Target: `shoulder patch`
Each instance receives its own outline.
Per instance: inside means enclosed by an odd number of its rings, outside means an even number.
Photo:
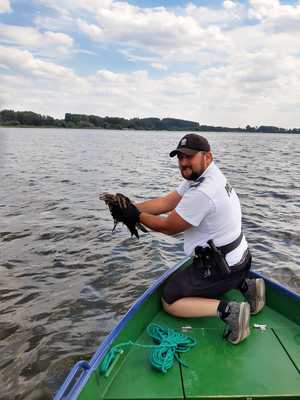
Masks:
[[[198,187],[205,179],[205,177],[201,177],[199,178],[194,182],[196,183],[191,184],[190,189]]]

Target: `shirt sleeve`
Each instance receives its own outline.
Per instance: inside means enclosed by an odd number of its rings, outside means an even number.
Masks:
[[[199,226],[204,217],[210,213],[214,209],[214,205],[212,200],[204,193],[200,190],[191,188],[185,192],[181,200],[175,209],[179,216],[189,223],[195,227]]]
[[[178,186],[176,190],[178,194],[179,194],[182,198],[184,194],[188,189],[190,185],[188,181],[185,181],[183,182]]]

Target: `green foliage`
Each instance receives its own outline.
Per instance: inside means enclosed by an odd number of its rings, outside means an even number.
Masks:
[[[48,116],[44,116],[30,111],[20,111],[6,110],[2,110],[0,113],[0,121],[2,125],[11,126],[17,125],[18,126],[56,126],[58,120],[56,120],[52,117]]]
[[[164,118],[161,122],[162,129],[171,130],[183,130],[198,131],[200,127],[199,123],[183,120],[171,118]]]
[[[16,120],[15,113],[13,110],[4,110],[0,112],[1,116],[1,120],[3,123],[12,121]]]
[[[3,122],[2,121],[2,125],[5,126],[19,126],[20,124],[20,122],[15,120],[12,120]]]
[[[252,127],[248,125],[244,128],[234,128],[218,126],[201,125],[197,122],[190,121],[172,118],[166,118],[162,119],[156,118],[138,118],[128,119],[117,117],[103,117],[92,115],[65,113],[65,119],[55,119],[50,116],[45,116],[29,111],[2,110],[0,113],[0,125],[7,126],[26,126],[49,127],[76,128],[97,129],[115,129],[119,130],[123,129],[142,130],[163,130],[207,132],[259,132],[263,133],[267,132],[274,133],[300,133],[300,129],[287,129],[270,126],[266,126]]]

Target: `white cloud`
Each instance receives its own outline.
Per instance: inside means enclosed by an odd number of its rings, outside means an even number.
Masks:
[[[187,73],[174,73],[162,78],[151,78],[146,70],[129,73],[118,73],[105,69],[98,70],[94,75],[83,77],[76,74],[72,70],[57,64],[51,63],[38,59],[28,52],[17,49],[9,49],[2,46],[0,50],[0,63],[9,69],[1,73],[0,84],[2,89],[1,96],[5,98],[6,106],[18,109],[31,109],[38,112],[62,117],[64,112],[73,112],[102,115],[117,115],[129,118],[151,116],[163,117],[167,116],[194,120],[204,124],[238,126],[247,124],[275,124],[285,126],[300,126],[300,120],[295,118],[290,122],[293,107],[299,105],[298,95],[300,86],[300,61],[290,58],[284,61],[276,59],[276,53],[236,54],[232,59],[232,63],[226,66],[211,67],[197,74]],[[262,68],[267,65],[272,65],[272,69]],[[15,76],[10,73],[7,71],[15,71]]]
[[[192,3],[188,4],[185,10],[187,14],[193,17],[203,27],[212,25],[216,25],[220,27],[231,27],[239,24],[246,18],[247,14],[246,6],[238,2],[235,2],[228,0],[223,2],[223,8],[211,8],[207,7],[197,6]]]
[[[269,16],[276,14],[278,14],[278,12],[281,6],[280,7],[280,2],[277,0],[250,0],[250,5],[251,7],[249,11],[249,14],[254,17],[258,19],[262,19]]]
[[[122,54],[128,61],[135,62],[141,62],[150,64],[153,63],[157,62],[157,57],[153,55],[152,56],[146,55],[148,56],[142,55],[140,55],[136,54],[136,49],[128,47],[129,48],[123,49],[118,49],[118,53]]]
[[[59,16],[52,16],[40,14],[33,18],[33,23],[35,26],[40,28],[44,30],[60,31],[64,31],[73,32],[74,30],[74,19],[71,15],[67,14],[59,14]]]
[[[59,80],[63,81],[72,81],[79,83],[71,69],[62,66],[54,63],[42,60],[33,56],[29,51],[25,50],[21,50],[17,48],[4,46],[0,46],[0,62],[4,67],[8,68],[13,71],[17,71],[22,73],[26,75],[30,75],[37,78],[41,78],[49,80],[61,79]]]
[[[249,16],[260,21],[264,25],[265,29],[276,32],[287,32],[300,31],[300,3],[294,5],[286,4],[282,4],[277,0],[250,0],[250,5]]]
[[[93,40],[97,40],[101,41],[103,36],[103,29],[100,27],[95,25],[79,19],[78,21],[78,25],[80,30],[85,33]]]
[[[40,15],[35,21],[40,28],[0,26],[0,33],[4,46],[0,46],[1,96],[9,107],[32,109],[37,112],[61,116],[66,112],[73,112],[102,115],[118,115],[129,118],[137,116],[175,117],[194,120],[204,124],[233,126],[251,124],[269,124],[289,127],[300,126],[299,100],[300,86],[300,70],[298,22],[299,4],[287,5],[274,0],[251,0],[249,5],[237,1],[225,0],[220,8],[198,7],[191,3],[184,7],[169,9],[165,7],[145,8],[134,6],[125,1],[101,0],[59,0],[42,0],[57,11],[57,18]],[[65,51],[74,53],[76,47],[70,33],[79,28],[77,38],[90,40],[89,47],[81,47],[88,57],[91,52],[105,48],[121,59],[127,58],[139,70],[132,72],[117,72],[101,64],[101,59],[94,56],[99,64],[88,75],[51,60],[49,49],[53,49],[52,55]],[[123,67],[119,63],[118,71]]]
[[[162,64],[167,67],[170,62],[190,62],[191,59],[196,60],[201,58],[204,52],[218,51],[222,54],[230,48],[231,44],[222,31],[217,25],[201,26],[194,14],[194,6],[188,6],[185,11],[185,15],[177,15],[174,11],[170,11],[163,7],[142,9],[124,2],[112,2],[105,7],[98,5],[93,16],[94,22],[88,21],[81,18],[77,21],[79,29],[93,41],[107,46],[109,44],[117,46],[131,61],[148,58],[150,64]]]
[[[107,70],[98,70],[96,74],[96,79],[103,84],[114,84],[116,83],[121,84],[128,83],[128,75],[120,73],[115,73],[111,71]]]
[[[197,63],[206,64],[207,56],[214,54],[212,62],[217,62],[224,58],[224,54],[229,52],[232,46],[230,39],[221,29],[233,22],[239,24],[246,15],[246,8],[239,3],[228,0],[224,2],[224,7],[219,9],[213,9],[195,6],[191,3],[184,8],[178,8],[174,10],[163,7],[142,8],[123,2],[110,0],[102,1],[91,0],[87,2],[63,0],[59,3],[54,0],[44,0],[42,1],[56,9],[62,8],[64,12],[61,16],[62,24],[69,24],[72,17],[80,14],[80,18],[77,18],[77,24],[80,31],[88,36],[90,40],[103,46],[114,46],[121,52],[127,55],[129,61],[148,60],[149,64],[162,64],[167,67],[174,62],[188,62],[192,60]],[[51,21],[45,21],[40,18],[38,23],[44,23],[48,28]]]
[[[10,4],[10,1],[8,0],[0,0],[0,13],[8,13],[12,11]]]
[[[0,43],[7,44],[18,45],[18,46],[39,51],[43,50],[49,53],[53,52],[52,53],[57,56],[58,54],[65,55],[69,53],[73,46],[73,39],[68,35],[64,33],[54,32],[49,31],[41,32],[33,27],[27,27],[12,25],[0,24]]]
[[[229,0],[225,0],[224,2],[223,0],[223,6],[225,9],[229,9],[231,10],[237,6],[237,3],[233,1]]]
[[[160,63],[155,62],[150,64],[153,68],[161,70],[167,70],[168,68],[168,67]]]

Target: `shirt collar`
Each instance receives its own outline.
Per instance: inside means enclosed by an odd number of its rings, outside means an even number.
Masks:
[[[200,176],[197,180],[206,176],[212,171],[215,167],[214,161],[212,161],[206,169]]]

